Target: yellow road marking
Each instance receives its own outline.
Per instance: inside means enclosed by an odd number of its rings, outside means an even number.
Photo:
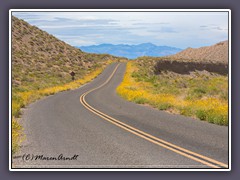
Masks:
[[[220,166],[227,168],[228,168],[228,165],[208,157],[202,155],[191,151],[181,147],[168,142],[151,135],[133,127],[105,114],[105,113],[99,111],[88,104],[85,100],[85,96],[90,93],[102,87],[108,83],[114,75],[120,64],[118,64],[115,68],[114,70],[107,80],[101,85],[86,92],[80,96],[80,101],[82,105],[90,111],[104,119],[113,124],[123,129],[149,141],[160,146],[172,151],[176,153],[196,161],[213,168],[221,168],[219,166]],[[215,165],[220,165],[218,166]]]

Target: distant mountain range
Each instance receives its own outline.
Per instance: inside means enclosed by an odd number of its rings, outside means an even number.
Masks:
[[[175,47],[163,46],[158,46],[151,43],[142,43],[144,44],[135,45],[131,45],[121,44],[117,45],[109,44],[105,44],[86,46],[80,46],[76,47],[79,48],[83,51],[90,53],[105,53],[110,54],[116,56],[125,57],[129,59],[134,59],[138,57],[145,56],[151,56],[155,57],[164,56],[175,54],[183,50]]]

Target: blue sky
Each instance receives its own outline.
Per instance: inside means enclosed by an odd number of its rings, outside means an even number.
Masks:
[[[83,46],[100,44],[104,43],[117,44],[129,44],[152,43],[158,45],[163,45],[181,48],[208,46],[228,39],[228,12],[13,12],[13,15],[28,22],[29,23],[36,26],[73,46]]]

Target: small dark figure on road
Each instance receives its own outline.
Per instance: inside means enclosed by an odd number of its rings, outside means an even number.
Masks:
[[[69,74],[72,76],[72,80],[75,80],[74,75],[75,77],[75,73],[73,71]]]

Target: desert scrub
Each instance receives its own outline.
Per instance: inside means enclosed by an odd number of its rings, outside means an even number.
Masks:
[[[84,84],[90,81],[96,77],[103,71],[104,67],[100,67],[98,68],[93,70],[84,76],[80,79],[64,84],[47,88],[35,90],[28,90],[26,89],[31,89],[31,87],[15,88],[13,88],[12,95],[12,153],[16,153],[22,140],[23,140],[23,129],[20,124],[16,121],[16,118],[20,118],[21,113],[20,109],[35,101],[41,98],[42,97],[54,94],[58,92],[74,89],[75,89]],[[113,61],[108,61],[109,64]]]
[[[214,74],[202,73],[197,72],[189,75],[182,75],[171,73],[166,73],[159,75],[154,75],[153,73],[149,73],[146,67],[147,66],[139,65],[139,62],[128,62],[127,65],[125,74],[122,83],[118,86],[116,90],[118,94],[127,100],[140,104],[148,104],[160,110],[166,110],[175,113],[200,119],[201,120],[220,125],[228,125],[228,102],[227,98],[228,92],[228,77]]]
[[[17,152],[19,148],[19,145],[23,139],[22,128],[16,120],[14,117],[12,120],[12,152],[13,154]]]
[[[101,69],[112,61],[116,62],[120,60],[119,58],[111,55],[88,54],[63,42],[38,28],[31,25],[24,21],[12,16],[12,47],[13,45],[11,63],[12,61],[12,115],[16,120],[21,114],[20,109],[24,107],[28,104],[42,97],[70,89],[76,88],[86,82],[89,81],[99,73],[100,73]],[[71,77],[69,74],[72,71],[76,72],[75,77],[76,81],[72,82]],[[96,66],[97,63],[99,67]]]

